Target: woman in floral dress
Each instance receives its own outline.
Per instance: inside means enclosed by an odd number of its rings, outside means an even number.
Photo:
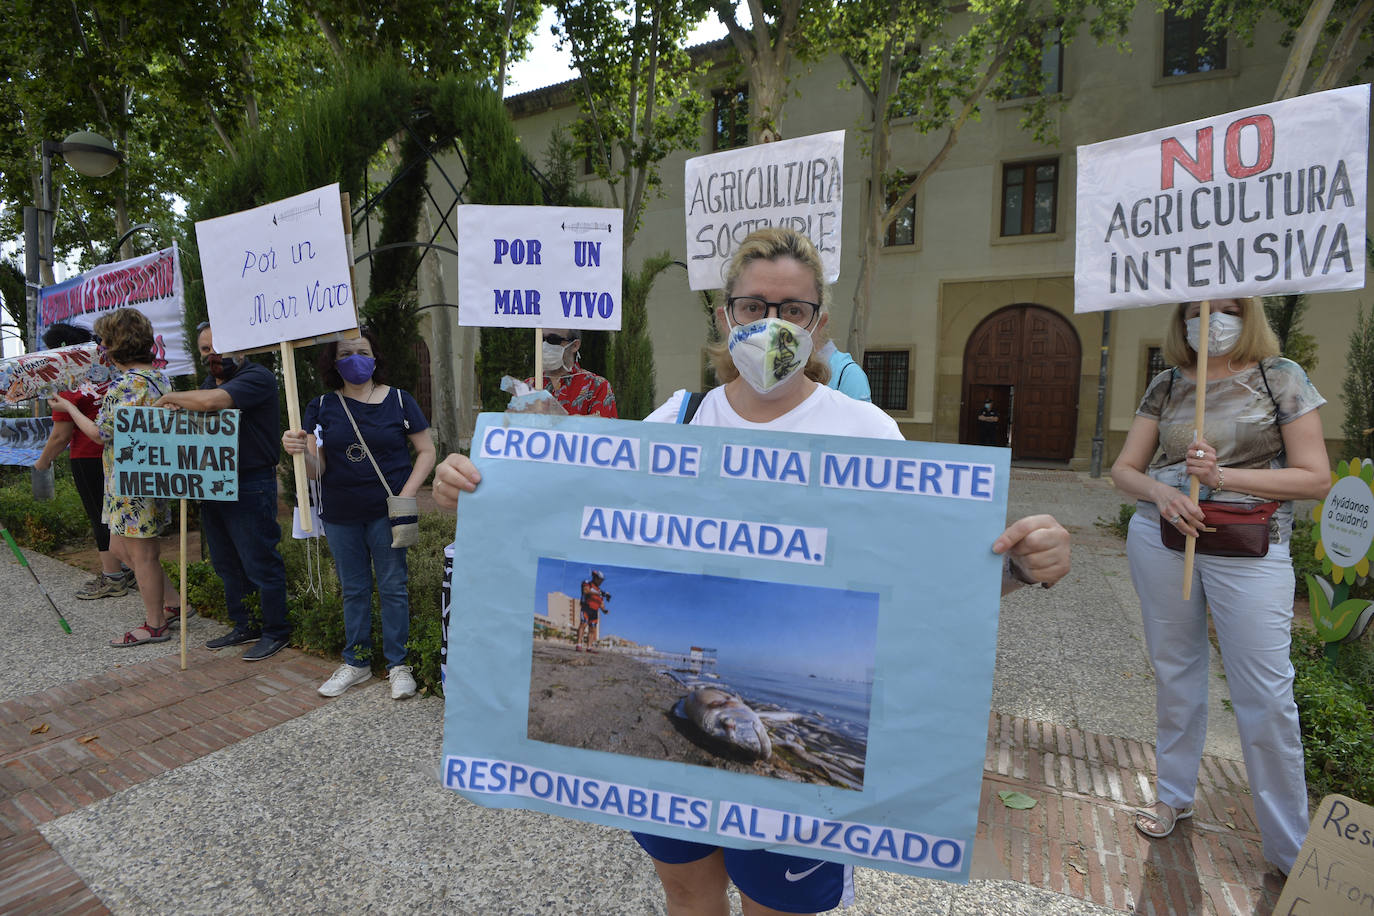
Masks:
[[[103,462],[105,485],[102,514],[111,534],[111,551],[135,572],[145,607],[145,622],[112,641],[111,646],[120,647],[167,641],[172,620],[179,617],[179,607],[164,607],[164,595],[176,594],[160,565],[158,537],[171,521],[168,500],[116,495],[113,477],[114,454],[113,442],[116,411],[121,406],[150,406],[172,388],[166,374],[153,364],[154,333],[150,321],[139,311],[125,307],[98,318],[94,327],[97,342],[107,350],[109,361],[122,373],[110,386],[94,422],[63,398],[53,397],[50,405],[65,410],[85,435],[104,443]]]

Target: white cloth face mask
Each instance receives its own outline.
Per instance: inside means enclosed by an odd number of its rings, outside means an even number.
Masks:
[[[1240,337],[1244,324],[1243,320],[1236,316],[1219,312],[1210,315],[1207,350],[1210,355],[1226,355],[1234,348]],[[1196,353],[1200,350],[1200,316],[1185,320],[1187,342]]]
[[[761,395],[768,395],[805,367],[813,349],[811,334],[787,321],[774,317],[769,318],[733,328],[730,333],[728,347],[735,366],[744,380]]]
[[[567,345],[558,346],[544,341],[541,345],[541,360],[545,372],[562,370],[568,368],[565,363]]]

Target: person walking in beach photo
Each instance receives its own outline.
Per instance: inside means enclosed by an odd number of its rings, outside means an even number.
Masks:
[[[724,304],[716,312],[723,342],[709,347],[716,374],[723,384],[707,393],[689,422],[712,426],[874,438],[903,439],[895,421],[879,408],[827,387],[829,368],[814,352],[810,331],[827,311],[829,296],[819,255],[807,237],[789,229],[772,228],[756,231],[740,242],[727,272]],[[755,849],[735,849],[636,832],[632,835],[651,858],[664,888],[669,916],[724,916],[730,912],[726,891],[731,880],[738,886],[745,916],[785,913],[815,914],[853,899],[851,866]],[[991,545],[995,553],[1004,554],[1003,592],[1030,583],[1053,584],[1069,571],[1069,533],[1050,515],[1033,515],[1013,523]],[[433,488],[441,507],[455,508],[461,492],[474,492],[482,476],[468,456],[453,454],[440,463]],[[677,422],[689,393],[681,389],[645,419],[652,422]]]
[[[576,651],[583,651],[583,634],[587,633],[586,652],[597,652],[596,646],[599,639],[599,614],[610,612],[605,606],[605,602],[610,596],[600,588],[605,576],[598,570],[591,570],[590,578],[581,582],[580,614],[575,644]]]

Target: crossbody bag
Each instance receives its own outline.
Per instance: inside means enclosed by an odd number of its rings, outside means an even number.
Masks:
[[[387,511],[392,533],[391,547],[395,549],[407,548],[417,543],[419,538],[418,519],[418,503],[416,498],[397,495],[393,494],[385,477],[372,454],[353,417],[342,395],[335,392],[362,448],[376,472],[387,495]],[[404,417],[404,407],[397,388],[397,397]]]
[[[1260,558],[1266,556],[1270,545],[1270,520],[1281,505],[1280,500],[1256,504],[1203,500],[1198,503],[1204,514],[1204,527],[1197,536],[1195,549],[1197,553],[1211,556]],[[1181,552],[1185,550],[1187,538],[1177,527],[1161,517],[1160,521],[1161,541],[1167,548]],[[1261,360],[1258,365],[1266,390],[1277,411],[1278,403],[1274,396]],[[1168,403],[1178,369],[1174,368],[1163,403]]]

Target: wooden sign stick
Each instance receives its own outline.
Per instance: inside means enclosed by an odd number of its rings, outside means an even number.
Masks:
[[[1206,392],[1210,309],[1210,300],[1202,300],[1200,304],[1199,316],[1200,320],[1199,345],[1195,370],[1196,389],[1195,396],[1195,440],[1203,436]],[[1182,596],[1184,600],[1190,600],[1196,549],[1196,535],[1188,535],[1185,542]],[[1194,504],[1198,503],[1200,494],[1200,481],[1198,477],[1190,476],[1190,498]]]
[[[543,390],[542,351],[542,345],[543,341],[541,328],[536,327],[534,330],[535,339],[534,350],[534,361],[535,365],[534,380],[534,390],[537,392]]]
[[[288,428],[292,430],[301,429],[301,422],[294,352],[294,348],[290,342],[280,343],[283,376],[286,388],[286,402],[288,414]],[[302,531],[309,533],[312,529],[312,525],[306,475],[305,452],[292,455],[297,504],[300,509],[299,517]]]
[[[187,650],[186,624],[187,614],[187,523],[188,513],[187,500],[183,497],[180,501],[179,571],[179,583],[180,593],[179,597],[180,623],[180,664],[181,670],[186,670],[187,666],[186,654]]]

